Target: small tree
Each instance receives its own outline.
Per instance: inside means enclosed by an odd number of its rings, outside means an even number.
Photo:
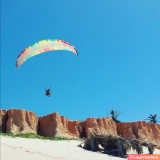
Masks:
[[[156,118],[157,117],[156,113],[155,115],[149,114],[151,115],[147,117],[149,118],[144,120],[148,120],[152,123],[156,123],[156,125],[158,121],[159,123],[160,121],[156,120],[160,118],[160,117]]]
[[[114,121],[117,123],[121,123],[121,121],[117,120],[117,117],[121,114],[123,113],[121,112],[122,113],[118,112],[117,111],[112,109],[110,114],[112,115],[113,122]]]

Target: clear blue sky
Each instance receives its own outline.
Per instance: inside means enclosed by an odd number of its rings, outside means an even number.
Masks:
[[[111,108],[123,113],[118,118],[122,121],[135,121],[142,120],[148,117],[150,113],[160,115],[160,8],[160,0],[129,0],[94,0],[90,1],[82,0],[61,0],[57,1],[53,0],[27,0],[23,1],[15,0],[1,0],[1,109],[7,109],[16,108],[23,109],[35,112],[39,117],[53,112],[57,112],[71,120],[84,120],[89,117],[104,117],[110,114]],[[15,66],[16,58],[24,48],[35,43],[35,42],[44,39],[61,39],[67,41],[75,46],[80,54],[77,58],[72,52],[64,51],[57,51],[47,52],[41,55],[33,57],[24,63],[18,71]],[[45,97],[44,88],[52,86],[52,97]]]

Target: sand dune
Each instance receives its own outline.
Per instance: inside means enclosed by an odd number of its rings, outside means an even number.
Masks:
[[[53,141],[49,140],[29,139],[21,138],[17,138],[5,137],[1,136],[1,160],[83,160],[107,160],[105,159],[114,160],[118,160],[122,159],[120,158],[109,156],[105,154],[97,153],[85,150],[79,147],[76,146],[81,143],[81,141],[73,140]],[[153,153],[157,153],[160,154],[160,150],[157,150]],[[148,153],[148,149],[144,149],[144,153]]]

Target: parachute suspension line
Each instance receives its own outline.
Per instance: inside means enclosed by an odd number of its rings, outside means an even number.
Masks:
[[[51,82],[50,88],[51,90],[52,84]]]

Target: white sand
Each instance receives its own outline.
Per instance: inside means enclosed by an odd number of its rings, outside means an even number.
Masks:
[[[80,141],[73,140],[67,141],[66,140],[60,141],[55,141],[45,140],[33,139],[17,138],[5,137],[1,136],[0,138],[1,142],[1,150],[0,155],[1,155],[0,159],[3,160],[107,160],[105,159],[112,160],[123,160],[120,158],[114,157],[99,153],[85,150],[79,147],[76,146],[82,142]],[[156,150],[153,154],[160,154],[160,150]],[[148,153],[148,152],[147,148],[146,150],[145,148],[144,153]]]

